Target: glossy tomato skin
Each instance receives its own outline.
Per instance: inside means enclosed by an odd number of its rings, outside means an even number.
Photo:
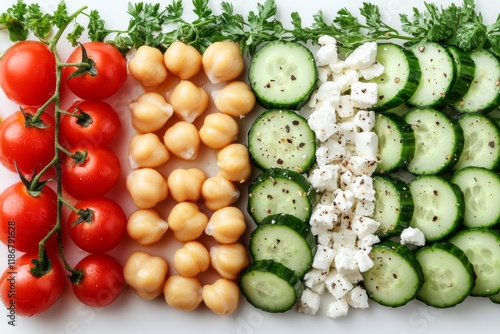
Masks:
[[[43,104],[54,94],[56,86],[56,62],[55,57],[46,44],[38,41],[22,41],[15,44],[7,50],[0,60],[0,84],[7,97],[14,102],[22,106],[39,106]]]
[[[29,317],[37,315],[45,311],[55,304],[61,295],[66,281],[65,273],[60,263],[55,259],[51,257],[51,267],[47,274],[37,278],[29,271],[35,266],[31,261],[38,258],[37,253],[30,253],[24,254],[16,260],[12,267],[7,267],[0,279],[0,292],[2,301],[7,308],[12,305],[15,305],[15,315]]]
[[[79,282],[71,284],[77,298],[83,303],[92,307],[103,307],[111,304],[119,297],[123,290],[125,285],[125,280],[122,265],[114,258],[107,254],[90,254],[81,260],[74,268],[83,271],[83,276]]]
[[[117,136],[121,128],[121,121],[115,109],[109,104],[103,101],[91,101],[81,100],[76,102],[66,111],[83,117],[83,120],[71,115],[63,114],[61,118],[60,127],[60,132],[63,140],[71,146],[86,145],[107,145]]]
[[[103,100],[109,98],[118,91],[126,80],[127,76],[127,66],[125,57],[119,52],[117,48],[107,43],[101,42],[88,42],[83,45],[89,59],[93,60],[97,74],[93,75],[86,73],[82,75],[69,78],[72,73],[79,69],[73,66],[63,68],[62,74],[63,80],[74,94],[82,99],[89,100]],[[82,49],[78,46],[69,56],[67,63],[78,63],[82,61]]]
[[[31,193],[22,182],[17,182],[4,190],[0,195],[0,239],[4,244],[13,247],[18,251],[25,252],[36,252],[38,249],[38,243],[52,230],[56,223],[57,217],[57,195],[53,189],[45,185],[40,192],[35,195]]]
[[[103,197],[98,198],[83,200],[75,204],[75,209],[87,212],[90,210],[89,219],[78,219],[84,218],[72,211],[68,218],[68,228],[71,238],[76,245],[87,252],[92,253],[104,253],[110,251],[118,245],[126,234],[127,218],[123,210],[117,203],[110,199]]]
[[[42,114],[41,120],[45,124],[43,128],[32,126],[26,126],[26,117],[20,110],[6,117],[0,124],[0,162],[9,170],[16,172],[15,163],[23,175],[32,175],[36,167],[39,170],[44,167],[54,158],[55,152],[55,122],[54,117],[46,112]],[[28,107],[23,109],[26,114],[34,115],[36,108]]]
[[[105,196],[104,195],[114,187],[120,177],[121,167],[119,160],[115,153],[105,146],[85,146],[72,148],[71,153],[87,151],[87,156],[85,160],[81,162],[77,162],[70,156],[64,156],[61,163],[62,179],[63,188],[68,194],[76,199],[86,199]]]

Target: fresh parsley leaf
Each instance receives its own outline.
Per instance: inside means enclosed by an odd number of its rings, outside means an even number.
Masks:
[[[69,15],[67,9],[66,3],[62,0],[58,5],[52,17],[52,21],[54,25],[58,28],[62,28],[65,25],[69,18]]]

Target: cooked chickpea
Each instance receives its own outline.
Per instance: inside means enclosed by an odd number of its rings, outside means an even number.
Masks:
[[[129,104],[132,114],[132,125],[137,131],[145,133],[157,131],[163,127],[173,114],[173,107],[167,102],[163,96],[155,92],[149,92],[144,94]]]
[[[202,195],[205,200],[205,204],[208,209],[214,211],[230,205],[234,203],[239,197],[240,193],[236,186],[230,181],[221,175],[221,173],[217,173],[216,175],[207,179],[203,184],[201,189]]]
[[[173,232],[173,235],[175,239],[181,242],[186,242],[194,240],[201,236],[205,229],[208,223],[208,216],[201,212],[196,204],[191,202],[183,202],[177,204],[172,208],[167,220],[169,227]]]
[[[237,242],[246,229],[246,221],[243,213],[239,208],[232,206],[228,206],[215,211],[210,218],[205,231],[206,234],[212,236],[217,242],[227,244]]]
[[[129,160],[132,168],[143,167],[158,167],[169,161],[170,155],[165,145],[161,141],[155,133],[145,133],[143,134],[138,134],[133,136],[130,142],[129,149]]]
[[[126,283],[132,288],[135,294],[144,299],[151,300],[157,297],[162,293],[168,270],[168,264],[166,260],[158,256],[153,256],[147,252],[139,251],[134,251],[129,257],[124,266],[124,275]]]
[[[209,97],[207,92],[202,87],[198,87],[190,81],[186,80],[181,80],[172,91],[170,95],[169,100],[175,114],[182,120],[191,123],[207,109],[209,102]]]
[[[239,295],[240,293],[238,285],[234,281],[222,278],[220,278],[212,284],[203,286],[202,294],[205,305],[212,311],[220,316],[224,317],[229,315],[237,308],[239,301]]]
[[[206,116],[203,124],[199,132],[201,141],[207,146],[213,149],[220,149],[236,141],[238,137],[239,127],[234,118],[222,113],[213,113]]]
[[[168,223],[163,219],[162,219],[157,211],[153,209],[138,209],[129,216],[127,226],[127,232],[130,237],[138,243],[142,245],[151,245],[159,241],[168,229]]]
[[[210,254],[212,267],[224,278],[231,279],[236,279],[242,270],[250,264],[250,259],[247,251],[245,247],[242,243],[237,242],[230,244],[221,244],[210,247]]]
[[[194,277],[187,278],[179,275],[172,275],[166,280],[163,291],[166,302],[170,306],[185,311],[191,311],[197,308],[203,300],[202,293],[203,288],[198,278]]]
[[[196,202],[200,198],[201,194],[201,188],[203,183],[206,179],[206,175],[201,169],[197,168],[193,168],[183,169],[179,168],[172,171],[168,177],[167,181],[170,195],[178,202],[183,202],[187,201]]]
[[[220,169],[220,173],[228,180],[243,183],[248,179],[252,172],[252,168],[247,147],[245,145],[238,143],[234,143],[222,148],[217,154],[217,164]]]
[[[164,62],[168,70],[169,71],[183,80],[188,79],[196,75],[202,69],[202,55],[196,48],[192,46],[179,41],[175,41],[169,46],[164,55]]]
[[[126,185],[127,189],[130,194],[135,205],[141,209],[151,208],[168,197],[168,187],[166,179],[157,170],[150,168],[142,168],[133,171],[127,176]]]
[[[204,71],[207,76],[212,83],[217,83],[229,81],[237,78],[243,71],[245,66],[243,57],[241,53],[239,45],[237,43],[229,41],[219,41],[211,44],[205,51],[202,58],[202,62]]]
[[[178,121],[166,130],[163,139],[165,145],[170,152],[179,158],[185,160],[193,160],[197,157],[201,143],[199,133],[197,129],[193,124],[183,121]]]
[[[141,83],[144,87],[156,87],[165,81],[168,75],[166,66],[165,66],[162,52],[156,48],[144,45],[138,48],[135,54],[128,63],[128,68],[132,77]]]
[[[210,256],[208,251],[203,244],[197,241],[190,241],[185,243],[183,247],[179,249],[175,252],[173,260],[174,262],[174,267],[178,274],[185,277],[193,277],[205,271],[209,268],[210,264]]]
[[[254,94],[248,84],[242,81],[232,81],[220,89],[213,91],[212,96],[216,108],[221,112],[230,116],[242,118],[250,112],[255,107],[256,99]]]

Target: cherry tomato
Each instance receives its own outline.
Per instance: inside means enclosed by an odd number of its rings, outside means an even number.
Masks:
[[[56,224],[57,214],[57,196],[54,190],[47,186],[43,186],[40,191],[31,191],[21,182],[17,182],[4,190],[0,195],[0,239],[4,244],[14,248],[18,251],[24,252],[37,251],[39,242],[49,233]]]
[[[8,98],[21,106],[39,106],[43,104],[54,94],[56,86],[56,62],[55,57],[46,44],[38,41],[23,41],[15,44],[7,50],[0,60],[0,85]]]
[[[90,254],[81,260],[75,267],[76,270],[81,270],[83,274],[81,278],[72,284],[73,291],[78,299],[83,303],[92,307],[101,307],[106,306],[114,302],[121,294],[125,285],[124,273],[122,265],[114,258],[107,254]]]
[[[71,146],[84,145],[106,145],[112,141],[117,135],[121,127],[121,122],[117,113],[113,107],[104,101],[77,101],[67,110],[76,116],[62,114],[60,125],[60,132],[65,141]]]
[[[83,99],[88,100],[103,100],[110,97],[118,91],[126,80],[127,76],[127,71],[126,58],[119,52],[117,48],[107,43],[101,42],[88,42],[83,44],[84,52],[82,52],[82,47],[76,48],[69,56],[67,63],[79,63],[88,61],[91,67],[78,75],[72,74],[80,69],[75,66],[64,67],[62,73],[63,80],[74,94]],[[86,60],[85,53],[88,59]]]
[[[35,277],[30,270],[36,266],[31,261],[38,258],[38,254],[29,252],[16,259],[15,263],[8,266],[4,272],[0,279],[0,292],[2,301],[6,307],[10,314],[29,317],[42,313],[54,305],[61,295],[63,290],[66,279],[65,273],[59,262],[55,259],[51,259],[47,258],[50,264],[49,268],[43,276]]]
[[[61,165],[63,189],[71,196],[77,199],[85,199],[99,197],[103,196],[114,187],[118,180],[121,172],[121,166],[118,158],[115,153],[105,146],[83,146],[72,149],[73,156],[77,151],[81,159],[76,159],[72,156],[64,156]]]
[[[38,122],[30,122],[31,117],[35,114],[37,109],[32,107],[27,107],[10,115],[0,123],[0,162],[7,168],[12,171],[16,171],[15,164],[23,175],[31,175],[37,167],[42,168],[50,162],[54,158],[55,152],[55,134],[54,130],[55,126],[55,121],[53,116],[47,113],[43,113]]]
[[[68,218],[68,223],[70,236],[74,243],[82,249],[90,253],[104,253],[110,251],[120,243],[126,233],[127,218],[121,207],[117,203],[110,199],[103,197],[90,199],[79,201],[75,206],[76,209],[81,211],[81,215],[72,211]]]

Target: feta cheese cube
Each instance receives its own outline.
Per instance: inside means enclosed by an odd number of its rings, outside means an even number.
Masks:
[[[349,306],[346,300],[342,299],[335,301],[328,304],[327,313],[326,312],[327,317],[331,318],[332,319],[336,319],[340,317],[346,316],[348,313]]]
[[[333,192],[337,188],[338,180],[338,165],[331,164],[333,165],[326,165],[319,168],[314,169],[309,173],[308,179],[316,190]],[[328,151],[329,155],[332,150],[330,149],[331,150]]]
[[[373,111],[362,110],[358,110],[353,119],[353,123],[364,131],[371,131],[373,128],[375,124],[375,112]],[[338,111],[338,115],[340,116],[340,108]],[[342,99],[341,102],[342,104]]]
[[[339,135],[333,135],[333,136],[326,140],[322,145],[328,149],[328,160],[331,162],[336,162],[340,161],[345,158],[347,153],[346,148],[346,144],[344,138],[346,138],[342,135],[338,136]]]
[[[335,63],[338,61],[338,55],[337,48],[336,44],[328,43],[323,45],[317,50],[316,54],[316,58],[317,66],[323,66]]]
[[[373,234],[369,234],[359,239],[358,238],[357,247],[360,249],[364,250],[368,252],[371,251],[372,246],[380,241],[379,237]]]
[[[349,291],[344,298],[351,307],[359,309],[364,309],[369,307],[369,301],[368,296],[365,289],[362,287],[358,285]]]
[[[334,247],[341,248],[351,248],[351,249],[355,247],[357,239],[357,236],[352,230],[348,229],[344,229],[336,232],[332,232],[332,242],[333,240]]]
[[[337,43],[336,39],[332,36],[328,35],[323,35],[318,38],[318,44],[322,46],[326,45],[327,44],[332,44],[336,45]]]
[[[357,127],[354,123],[355,122],[346,121],[348,122],[342,122],[338,124],[339,126],[339,130],[342,134],[344,138],[346,144],[349,143],[355,143],[355,137],[358,132]]]
[[[357,70],[348,68],[344,68],[341,73],[334,73],[332,70],[332,78],[333,82],[337,83],[340,91],[341,93],[345,93],[347,91],[351,88],[352,90],[352,85],[359,82],[359,74]]]
[[[312,267],[318,269],[322,270],[326,270],[329,269],[333,261],[334,257],[334,251],[332,248],[323,246],[324,245],[317,245],[317,249],[313,260]]]
[[[330,71],[329,67],[326,67],[322,66],[324,67],[319,67],[317,68],[318,80],[320,83],[324,83],[330,80],[331,70]]]
[[[305,289],[302,294],[299,303],[298,307],[298,311],[305,314],[312,315],[316,314],[319,308],[320,304],[320,295],[313,291],[309,289]]]
[[[324,293],[325,289],[325,284],[323,282],[312,286],[310,289],[311,291],[315,292],[320,295],[322,295]]]
[[[304,276],[304,285],[309,288],[311,288],[319,284],[324,282],[326,278],[329,271],[330,270],[325,270],[313,268],[311,268]]]
[[[339,273],[344,274],[355,272],[359,270],[355,256],[355,252],[357,251],[351,248],[341,247],[337,252],[335,256],[334,261],[335,267]]]
[[[337,115],[341,118],[347,118],[355,115],[354,107],[349,95],[341,95],[340,98],[339,102],[339,106],[337,110]]]
[[[340,74],[346,67],[345,61],[341,60],[339,60],[335,63],[333,63],[329,65],[329,68],[333,75],[334,74]]]
[[[338,106],[340,99],[341,93],[339,84],[332,81],[328,81],[321,83],[316,92],[315,97],[318,101],[326,102],[330,102],[332,107]]]
[[[344,275],[352,284],[356,284],[364,280],[361,272],[359,270],[354,270],[347,273],[344,273]]]
[[[385,69],[383,65],[378,62],[374,62],[373,65],[363,69],[359,69],[359,72],[362,77],[366,80],[370,80],[378,77],[383,74]]]
[[[351,100],[354,106],[355,107],[363,109],[373,107],[377,102],[377,84],[369,82],[355,82],[350,85],[351,91]]]
[[[378,142],[378,137],[375,132],[360,132],[355,134],[355,140],[356,152],[358,156],[365,158],[368,160],[377,160]]]
[[[318,203],[314,208],[310,218],[310,222],[309,222],[311,226],[321,227],[327,229],[332,229],[335,220],[337,220],[337,216],[333,205],[327,205]]]
[[[355,203],[354,196],[353,192],[348,190],[339,190],[336,195],[333,202],[333,205],[336,213],[346,213],[350,211],[354,204]]]
[[[407,228],[406,228],[401,232],[400,239],[401,244],[409,245],[424,246],[425,244],[425,236],[423,232],[417,228],[409,227]]]
[[[370,200],[358,200],[356,204],[355,210],[355,214],[361,216],[371,216],[374,212],[375,206],[375,202]]]
[[[326,247],[332,247],[333,240],[332,233],[333,233],[331,230],[327,229],[316,228],[311,226],[311,233],[316,236],[317,240],[317,243]]]
[[[365,69],[369,67],[374,64],[376,60],[377,48],[377,42],[366,42],[359,46],[355,49],[346,57],[345,61],[348,66],[353,69]]]
[[[357,234],[358,238],[362,239],[363,238],[369,234],[374,234],[377,230],[380,225],[381,224],[377,221],[371,218],[363,216],[354,215],[354,216],[351,222],[351,229]]]
[[[326,288],[332,296],[333,296],[337,299],[341,299],[344,296],[353,288],[353,284],[345,278],[345,276],[336,271],[331,271],[327,276],[324,283],[325,283]]]
[[[358,176],[361,175],[371,175],[375,172],[377,165],[377,161],[375,160],[369,159],[355,155],[348,158],[348,168],[353,174]]]
[[[326,141],[330,137],[337,131],[336,118],[336,112],[334,108],[326,104],[321,107],[315,110],[309,115],[308,120],[308,125],[310,126],[311,130],[315,132],[316,137],[322,142]]]
[[[349,189],[352,190],[356,199],[361,200],[375,201],[375,191],[373,187],[373,181],[371,177],[366,175],[362,175],[360,176],[356,176]]]
[[[324,146],[321,146],[316,149],[316,162],[320,168],[324,167],[332,161],[330,158],[329,154],[329,150],[328,148]]]
[[[365,272],[369,270],[369,269],[373,267],[374,263],[370,256],[368,251],[363,250],[357,250],[355,253],[355,258],[357,262],[360,272]]]

